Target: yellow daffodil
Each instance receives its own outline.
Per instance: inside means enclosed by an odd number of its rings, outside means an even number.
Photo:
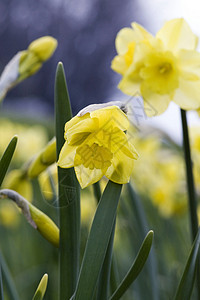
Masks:
[[[189,110],[200,108],[200,54],[195,50],[197,46],[197,37],[191,30],[189,26],[183,18],[167,21],[154,37],[143,28],[134,22],[131,28],[124,28],[118,34],[116,40],[116,48],[118,55],[112,60],[112,69],[123,76],[118,87],[126,94],[133,96],[139,93],[143,96],[144,102],[149,103],[155,110],[151,110],[144,107],[145,111],[148,116],[152,116],[152,113],[157,115],[163,113],[167,108],[170,102],[173,101],[183,109]]]
[[[62,168],[69,168],[74,166],[77,178],[82,188],[83,188],[100,180],[104,175],[109,179],[114,182],[121,184],[128,182],[133,168],[134,160],[137,159],[138,155],[135,149],[128,139],[127,135],[125,133],[129,126],[129,122],[127,116],[118,106],[107,106],[103,108],[97,109],[98,105],[95,105],[95,111],[91,106],[89,112],[86,108],[85,113],[83,111],[65,124],[65,137],[66,141],[61,150],[58,162],[58,165]]]

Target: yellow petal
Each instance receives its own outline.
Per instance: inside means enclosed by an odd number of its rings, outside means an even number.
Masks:
[[[167,49],[171,50],[176,52],[177,51],[181,49],[192,50],[196,48],[198,40],[197,36],[192,32],[189,26],[185,20],[182,18],[178,18],[180,19],[174,19],[167,22],[164,25],[158,32],[156,36],[156,38],[161,39]]]
[[[132,172],[134,164],[134,159],[129,157],[123,153],[124,152],[120,150],[116,152],[113,158],[111,167],[109,167],[105,175],[106,177],[112,181],[120,184],[124,184],[128,182],[129,182],[130,176]]]
[[[93,111],[90,114],[91,118],[97,118],[99,122],[99,129],[104,129],[108,131],[114,127],[116,127],[123,131],[127,130],[129,126],[129,121],[126,115],[119,107],[115,106],[109,106],[111,107],[107,107]]]
[[[134,30],[134,32],[136,36],[136,42],[138,42],[144,40],[150,40],[154,39],[154,37],[140,25],[138,23],[134,22],[131,24]]]
[[[186,74],[190,75],[191,80],[197,80],[200,75],[200,53],[196,51],[181,50],[178,54],[178,61],[179,67],[181,70],[181,76],[183,76],[183,72]]]
[[[70,145],[77,144],[79,144],[84,141],[84,140],[91,132],[95,131],[98,127],[98,120],[94,118],[86,118],[85,120],[84,115],[83,117],[79,117],[79,122],[74,125],[68,129],[65,133],[65,137]]]
[[[141,88],[141,93],[143,97],[144,108],[145,112],[148,117],[156,116],[161,114],[167,109],[171,99],[170,100],[170,96],[167,94],[165,94],[163,95],[152,92],[144,83]]]
[[[74,166],[74,159],[76,152],[77,146],[70,146],[66,141],[63,146],[60,152],[58,163],[58,167],[59,166],[62,168],[69,168]]]
[[[128,47],[129,43],[131,43],[135,41],[136,37],[135,33],[134,33],[133,29],[129,28],[122,28],[117,35],[116,40],[116,49],[118,53],[118,54],[123,55],[128,51]]]
[[[79,182],[81,186],[81,188],[84,188],[100,180],[104,175],[104,174],[101,169],[94,169],[92,170],[88,168],[86,168],[82,165],[80,165],[75,167],[75,172]]]
[[[127,65],[125,60],[123,56],[115,56],[111,63],[111,68],[116,72],[122,75],[127,71]]]
[[[175,92],[173,99],[175,103],[179,105],[182,109],[191,110],[196,109],[200,107],[200,80],[196,81],[191,81],[185,80],[182,78],[180,78],[179,83],[179,87]]]

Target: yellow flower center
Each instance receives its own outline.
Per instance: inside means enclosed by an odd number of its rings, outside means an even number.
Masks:
[[[144,82],[153,92],[161,94],[170,94],[177,88],[179,83],[178,80],[178,71],[176,59],[173,55],[173,54],[167,51],[168,52],[164,52],[150,53],[147,57],[142,68],[140,70],[140,76],[144,81]]]
[[[90,147],[88,144],[78,147],[75,157],[75,166],[81,165],[92,170],[94,169],[98,169],[107,170],[107,169],[111,164],[111,160],[113,156],[113,155],[110,150],[106,148],[95,143],[93,143]]]
[[[160,74],[166,74],[171,71],[172,71],[172,67],[170,63],[166,62],[168,63],[165,63],[159,67],[159,70]]]

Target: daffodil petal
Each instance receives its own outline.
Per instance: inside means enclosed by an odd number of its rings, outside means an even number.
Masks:
[[[123,56],[118,56],[120,55],[116,56],[115,56],[111,63],[111,68],[116,72],[122,75],[126,72],[128,68],[125,60]]]
[[[196,109],[200,107],[200,80],[196,81],[193,81],[185,80],[182,78],[180,78],[179,83],[179,87],[175,92],[173,99],[176,104],[177,104],[183,109],[189,110]]]
[[[171,100],[170,96],[167,94],[163,94],[163,95],[152,92],[144,83],[141,88],[141,93],[143,97],[144,108],[145,112],[148,117],[156,116],[162,114],[168,107]]]
[[[65,134],[65,137],[70,145],[77,143],[79,144],[81,142],[92,132],[98,129],[98,120],[95,118],[84,118],[84,115],[83,117],[79,117],[79,122],[70,127]]]
[[[81,188],[84,188],[100,180],[104,175],[104,174],[101,169],[92,169],[86,168],[82,165],[78,165],[80,166],[75,166],[75,172],[78,180],[81,186]]]
[[[117,106],[109,106],[111,107],[107,107],[93,111],[90,114],[91,118],[97,118],[99,122],[99,129],[104,129],[108,131],[109,131],[109,127],[110,128],[116,127],[123,131],[127,130],[129,126],[129,121],[125,113]]]
[[[138,42],[144,40],[151,40],[155,38],[146,30],[142,26],[135,22],[134,22],[132,23],[131,24],[132,28],[133,27],[135,35],[136,35],[136,41]]]
[[[77,124],[81,121],[86,120],[84,119],[89,119],[90,117],[89,113],[85,114],[85,115],[80,117],[78,116],[73,117],[72,119],[67,122],[66,121],[65,127],[65,131],[69,130],[69,129]]]
[[[181,68],[181,73],[187,74],[190,74],[191,81],[193,75],[194,80],[199,79],[196,77],[200,77],[200,53],[196,51],[181,50],[178,54],[179,66],[180,70]],[[182,77],[183,74],[181,74]]]
[[[116,45],[116,49],[118,53],[118,54],[123,55],[127,52],[128,49],[128,45],[133,42],[136,38],[135,34],[133,30],[134,29],[128,28],[122,28],[117,35],[115,45]]]
[[[115,153],[115,154],[112,161],[112,164],[108,169],[105,175],[106,177],[112,181],[120,184],[124,184],[128,182],[129,182],[130,177],[133,167],[134,163],[134,159],[129,157],[123,153],[124,152],[120,150]]]
[[[63,146],[60,152],[59,159],[57,164],[62,168],[69,168],[74,166],[74,159],[76,152],[77,146],[70,146],[66,141]]]
[[[177,18],[179,19],[174,19],[167,22],[164,25],[158,32],[156,35],[156,38],[161,39],[163,42],[166,48],[173,51],[177,51],[181,49],[193,50],[196,48],[198,40],[197,36],[192,32],[189,26],[186,21],[182,18]]]

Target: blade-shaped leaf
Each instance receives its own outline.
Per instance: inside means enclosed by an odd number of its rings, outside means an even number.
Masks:
[[[2,183],[7,171],[9,166],[15,150],[17,142],[17,136],[14,136],[11,140],[4,153],[0,161],[0,187]]]
[[[175,300],[186,300],[190,299],[194,284],[196,271],[198,262],[198,258],[200,242],[200,229],[199,229],[191,250],[181,279],[176,293]]]
[[[3,280],[4,278],[5,287],[8,293],[9,297],[10,300],[18,300],[20,299],[17,292],[16,288],[11,275],[7,265],[4,259],[4,258],[0,252],[0,262],[2,270]]]
[[[113,227],[114,221],[116,216],[116,212],[121,191],[122,185],[117,184],[109,181],[104,192],[97,208],[88,239],[84,255],[79,278],[75,294],[73,299],[75,300],[92,299],[94,294],[97,282],[103,263]]]
[[[120,299],[125,292],[126,292],[129,287],[137,277],[141,271],[147,259],[152,245],[153,237],[153,231],[149,231],[149,232],[144,240],[136,258],[133,264],[127,274],[118,288],[115,292],[111,297],[110,300],[116,300]]]
[[[67,169],[58,168],[59,207],[60,221],[60,299],[69,299],[72,295],[75,289],[77,281],[79,268],[80,223],[80,188],[76,178],[75,173],[73,168]],[[62,63],[59,63],[57,69],[55,83],[55,91],[56,129],[57,159],[64,142],[64,127],[66,122],[70,120],[72,116],[70,102],[65,77],[64,69]]]
[[[45,273],[41,280],[33,297],[32,300],[43,300],[46,290],[48,281],[48,275],[46,274]]]
[[[2,273],[1,270],[1,264],[0,267],[0,300],[4,300],[3,289]]]

